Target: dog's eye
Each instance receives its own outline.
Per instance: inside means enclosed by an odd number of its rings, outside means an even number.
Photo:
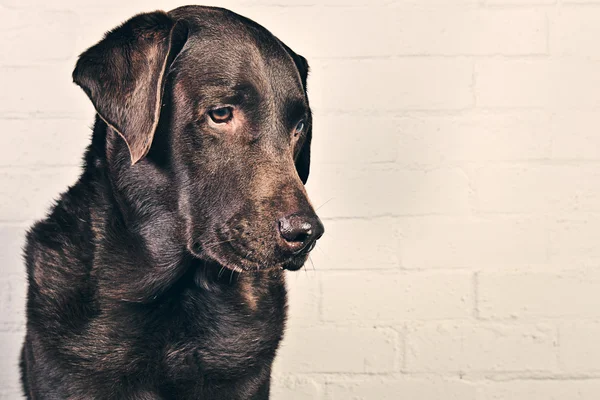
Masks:
[[[225,123],[229,121],[232,117],[233,115],[232,108],[230,107],[219,107],[221,108],[216,108],[210,111],[209,110],[209,115],[212,120],[216,123]]]
[[[301,133],[305,128],[305,122],[303,121],[299,121],[295,128],[295,133],[296,135]]]

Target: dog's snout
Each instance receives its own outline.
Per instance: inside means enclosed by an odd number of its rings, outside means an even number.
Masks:
[[[297,213],[280,218],[278,222],[278,227],[280,235],[283,240],[283,245],[286,250],[294,254],[297,254],[307,249],[311,249],[311,246],[324,234],[324,228],[322,223],[316,215],[312,214],[307,214]]]

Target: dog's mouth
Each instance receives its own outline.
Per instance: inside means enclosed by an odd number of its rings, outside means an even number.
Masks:
[[[277,269],[296,271],[303,267],[308,258],[309,250],[295,255],[279,259],[258,254],[258,250],[249,248],[235,243],[234,239],[219,239],[214,242],[206,244],[199,242],[194,243],[191,250],[192,254],[196,257],[211,262],[215,262],[227,269],[238,272],[245,271],[261,271]]]

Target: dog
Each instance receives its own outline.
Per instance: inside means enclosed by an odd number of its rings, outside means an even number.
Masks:
[[[312,123],[306,88],[308,62],[257,23],[225,9],[189,5],[167,12],[158,11],[137,15],[106,34],[101,41],[80,55],[72,77],[89,97],[97,112],[90,146],[85,152],[83,170],[78,182],[61,195],[45,219],[36,223],[26,234],[25,259],[28,274],[27,329],[21,357],[22,384],[27,399],[136,399],[141,400],[194,399],[268,399],[272,363],[284,331],[286,316],[285,270],[300,270],[324,229],[304,189],[309,173]]]

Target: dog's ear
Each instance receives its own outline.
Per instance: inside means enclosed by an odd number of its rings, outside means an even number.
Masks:
[[[309,115],[307,122],[306,120],[307,129],[305,138],[301,148],[295,159],[295,165],[302,182],[306,185],[310,170],[310,150],[312,135],[312,115]],[[307,86],[307,80],[309,69],[308,61],[301,55],[294,54],[293,58],[299,71],[307,101],[308,103]]]
[[[295,156],[295,165],[299,176],[304,184],[306,184],[309,175],[310,167],[310,149],[312,134],[312,117],[310,114],[306,123],[307,128],[304,140],[299,150]],[[292,58],[300,76],[306,98],[308,103],[307,86],[307,79],[309,71],[309,66],[306,58],[296,53],[284,43],[279,41]]]
[[[187,38],[187,28],[184,23],[175,21],[164,12],[157,11],[137,15],[105,35],[104,39],[80,55],[73,74],[73,81],[82,88],[91,100],[99,116],[124,139],[129,149],[132,165],[143,158],[149,151],[159,119],[166,75],[170,64],[181,50]]]

